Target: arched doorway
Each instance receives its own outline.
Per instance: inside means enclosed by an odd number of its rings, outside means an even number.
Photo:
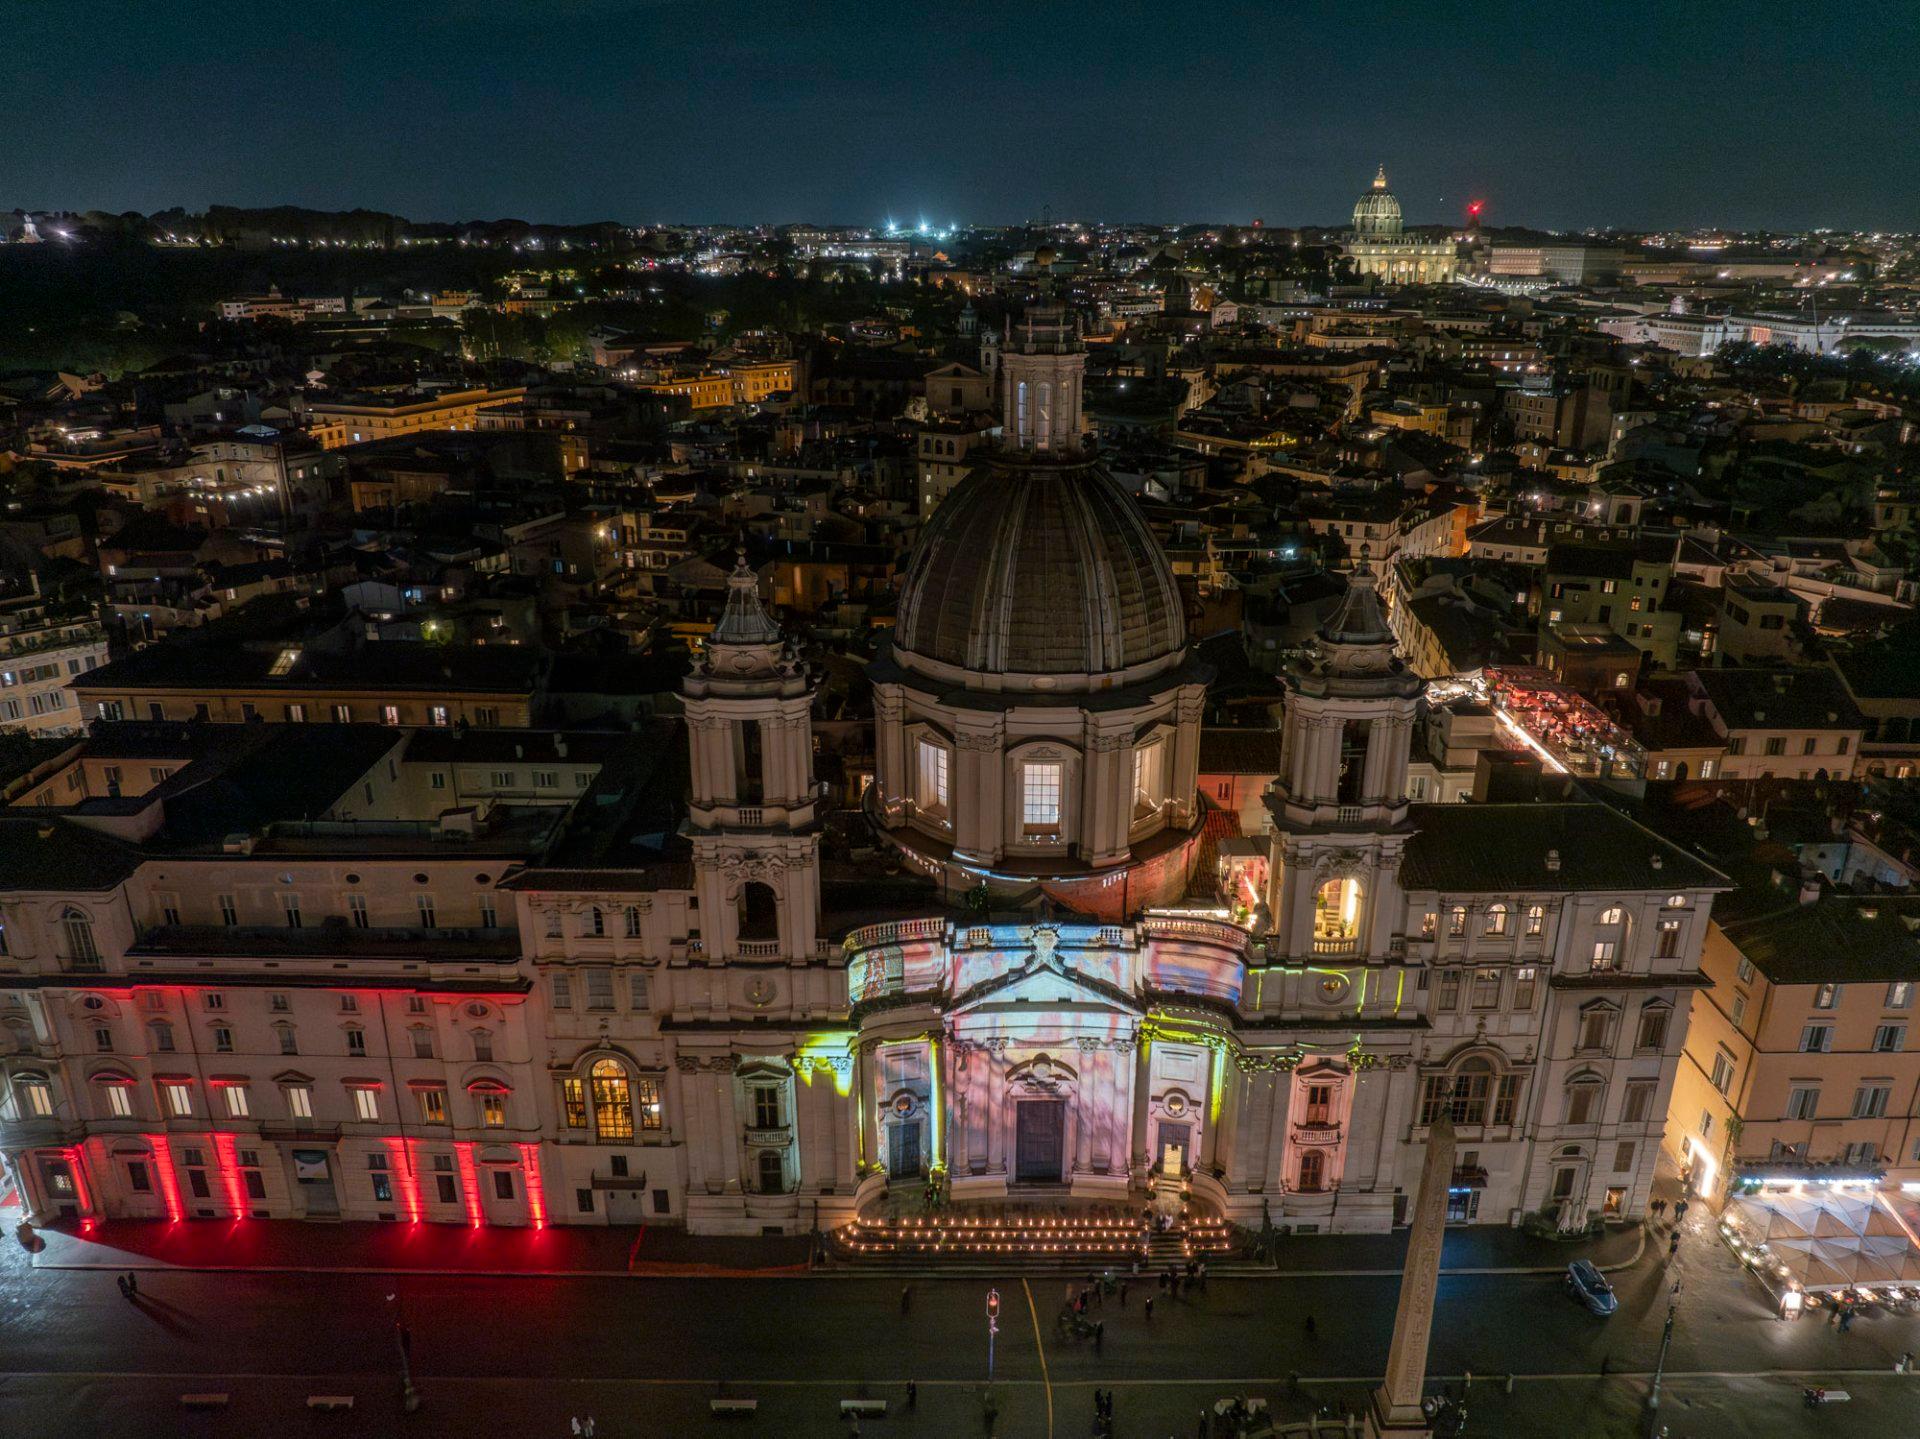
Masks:
[[[742,884],[739,903],[739,937],[743,940],[775,940],[779,939],[778,902],[776,891],[768,884],[758,881],[748,881]]]

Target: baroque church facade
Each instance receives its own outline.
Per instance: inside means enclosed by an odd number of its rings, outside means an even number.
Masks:
[[[1165,554],[1080,436],[1080,345],[1064,313],[1043,308],[1007,336],[999,363],[1009,416],[1002,449],[940,507],[909,562],[894,639],[873,664],[877,766],[863,815],[876,840],[927,881],[925,910],[903,917],[824,912],[809,669],[739,566],[721,620],[684,686],[684,820],[670,845],[643,851],[615,827],[587,861],[561,844],[497,874],[462,874],[482,929],[428,962],[414,949],[360,959],[349,923],[304,961],[285,929],[226,929],[253,884],[291,926],[334,867],[350,888],[373,885],[372,859],[293,860],[218,847],[183,899],[182,862],[88,840],[97,884],[52,869],[6,901],[13,947],[0,978],[3,1155],[35,1214],[318,1214],[482,1224],[670,1222],[708,1233],[806,1232],[852,1220],[896,1187],[943,1179],[954,1201],[1140,1197],[1152,1172],[1180,1177],[1198,1203],[1240,1223],[1382,1231],[1407,1213],[1430,1126],[1446,1114],[1458,1139],[1448,1210],[1456,1222],[1507,1223],[1525,1211],[1636,1217],[1647,1200],[1712,902],[1725,878],[1605,805],[1410,803],[1406,769],[1422,688],[1397,655],[1365,564],[1289,682],[1263,894],[1230,912],[1195,865],[1204,809],[1195,769],[1208,672],[1192,655]],[[621,782],[582,771],[567,833],[589,835],[620,810]],[[390,737],[370,749],[370,777],[408,785]],[[396,905],[443,882],[394,859]],[[196,929],[197,890],[241,890]],[[173,931],[200,946],[179,962],[153,938]]]
[[[955,1203],[1065,1195],[1105,1201],[1140,1195],[1152,1170],[1182,1174],[1197,1200],[1234,1220],[1334,1230],[1384,1230],[1406,1215],[1430,1124],[1446,1113],[1461,1148],[1448,1208],[1455,1222],[1507,1223],[1527,1210],[1632,1217],[1646,1205],[1718,874],[1608,807],[1588,803],[1414,805],[1405,780],[1422,685],[1399,659],[1366,567],[1288,682],[1281,778],[1272,791],[1267,891],[1250,921],[1236,924],[1191,874],[1197,728],[1208,674],[1192,661],[1159,545],[1079,443],[1073,341],[1046,311],[1002,355],[1012,421],[1004,451],[943,504],[909,565],[894,644],[874,665],[877,767],[866,816],[879,838],[948,893],[977,888],[1031,911],[1012,920],[949,909],[846,927],[821,914],[811,811],[797,786],[808,746],[804,675],[761,611],[746,574],[689,692],[695,861],[687,894],[656,893],[653,904],[706,916],[697,946],[666,937],[655,953],[674,998],[654,1033],[553,1052],[555,1072],[579,1076],[607,1058],[660,1075],[691,1226],[721,1232],[831,1224],[868,1210],[892,1186],[943,1176]],[[520,880],[528,933],[556,934],[553,966],[575,962],[574,926],[549,913],[620,902],[551,873]],[[588,1182],[594,1146],[560,1146],[568,1184]],[[751,887],[766,890],[762,926],[747,938]],[[735,790],[762,754],[751,807]],[[743,740],[748,723],[780,739]]]

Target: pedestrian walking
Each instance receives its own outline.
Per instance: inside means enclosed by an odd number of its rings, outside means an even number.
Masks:
[[[1163,1293],[1167,1290],[1169,1281],[1168,1274],[1165,1270],[1161,1270],[1157,1276],[1158,1286]]]
[[[1152,1317],[1154,1305],[1154,1297],[1148,1296],[1144,1302],[1144,1316],[1146,1321],[1150,1322]]]
[[[124,1299],[131,1300],[131,1294],[126,1274],[116,1275],[116,1284]]]
[[[139,1294],[139,1290],[136,1273],[129,1271],[127,1275],[127,1286],[130,1297],[137,1298]]]
[[[1672,1258],[1677,1252],[1680,1241],[1680,1236],[1677,1229],[1670,1235],[1669,1250],[1669,1258]]]
[[[1689,1207],[1689,1201],[1683,1197],[1675,1206],[1675,1221],[1676,1225],[1683,1221]]]
[[[1207,1413],[1204,1409],[1200,1411],[1196,1433],[1198,1439],[1208,1439],[1209,1426]]]
[[[1840,1332],[1845,1333],[1849,1331],[1855,1318],[1855,1311],[1849,1307],[1841,1316],[1838,1326]]]

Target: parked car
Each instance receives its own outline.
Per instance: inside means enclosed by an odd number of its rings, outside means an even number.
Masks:
[[[1594,1264],[1584,1258],[1569,1265],[1565,1280],[1568,1291],[1594,1315],[1602,1317],[1610,1316],[1618,1309],[1618,1300],[1611,1286]]]

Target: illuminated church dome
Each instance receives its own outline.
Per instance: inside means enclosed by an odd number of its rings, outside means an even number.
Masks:
[[[972,675],[1046,677],[1041,687],[1074,690],[1143,677],[1177,664],[1186,645],[1182,602],[1167,560],[1132,499],[1100,466],[1080,459],[1063,463],[1006,454],[956,488],[930,520],[903,581],[893,648],[905,666],[931,675],[946,667]]]
[[[1402,227],[1402,211],[1397,199],[1388,188],[1383,164],[1379,169],[1370,189],[1357,200],[1353,213],[1353,230],[1356,235],[1390,237],[1400,235]]]

